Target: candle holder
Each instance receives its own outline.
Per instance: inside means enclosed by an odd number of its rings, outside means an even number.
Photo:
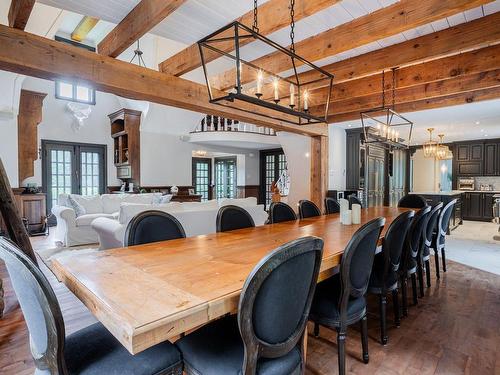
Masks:
[[[273,100],[275,104],[278,104],[280,101],[280,99],[275,99]]]
[[[255,95],[259,100],[261,98],[263,94],[261,93],[255,93]]]
[[[294,104],[289,104],[289,107],[293,110],[295,106]]]

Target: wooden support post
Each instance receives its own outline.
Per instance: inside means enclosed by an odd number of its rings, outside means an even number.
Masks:
[[[328,136],[315,136],[311,138],[311,151],[310,155],[311,159],[310,188],[310,199],[324,212],[324,199],[326,195],[328,187]]]
[[[0,213],[2,214],[4,222],[11,240],[16,243],[19,248],[36,264],[38,264],[33,250],[31,244],[30,240],[16,204],[14,195],[11,188],[6,172],[1,159],[0,160]]]

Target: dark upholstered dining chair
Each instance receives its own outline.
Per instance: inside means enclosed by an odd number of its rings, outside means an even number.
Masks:
[[[355,195],[349,195],[348,198],[349,205],[349,209],[352,209],[352,205],[355,204],[359,204],[363,209],[363,205],[360,199]]]
[[[131,355],[111,334],[101,323],[97,323],[76,332],[66,337],[63,317],[55,293],[42,271],[15,245],[7,239],[0,237],[0,258],[4,261],[27,325],[30,339],[30,347],[36,369],[35,374],[60,375],[76,375],[121,374],[126,375],[181,374],[183,365],[180,353],[174,345],[168,342],[161,343],[136,355]]]
[[[296,375],[304,373],[305,361],[304,335],[307,319],[319,272],[323,248],[323,241],[315,237],[305,237],[290,242],[279,247],[263,258],[255,267],[245,281],[240,297],[237,319],[233,317],[222,318],[195,331],[176,342],[183,355],[185,366],[185,371],[188,375],[223,374],[285,374]]]
[[[419,272],[422,273],[423,271],[422,267],[425,267],[426,279],[427,287],[431,287],[430,266],[430,249],[436,250],[433,247],[433,239],[437,234],[437,229],[438,221],[441,211],[443,207],[443,203],[441,202],[433,207],[432,207],[426,227],[424,231],[423,238],[424,242],[423,244],[422,255],[421,259],[422,263]],[[422,285],[420,291],[423,296],[423,287]],[[419,275],[419,279],[422,280],[423,276]]]
[[[216,232],[222,232],[246,228],[255,227],[254,221],[250,214],[244,209],[238,206],[232,205],[228,205],[220,208],[217,215],[216,222]]]
[[[127,226],[125,234],[124,246],[130,246],[137,245],[186,237],[184,230],[180,222],[174,217],[168,213],[156,210],[148,210],[140,213],[134,216]]]
[[[407,194],[400,199],[398,203],[398,207],[407,208],[422,208],[426,206],[427,206],[427,202],[425,198],[423,196],[416,194]]]
[[[365,294],[367,290],[378,240],[385,222],[385,218],[377,218],[365,224],[356,231],[346,247],[341,260],[340,273],[318,284],[311,308],[310,319],[315,323],[314,334],[318,338],[320,325],[337,330],[337,335],[339,374],[345,375],[345,343],[347,327],[357,322],[361,321],[363,360],[367,364],[369,359],[368,350],[368,341]]]
[[[441,253],[441,257],[443,272],[446,272],[445,242],[446,236],[449,226],[450,219],[453,212],[453,209],[458,199],[454,199],[446,204],[441,211],[438,221],[437,230],[432,247],[435,251],[436,275],[438,279],[440,278],[439,267],[439,259],[438,257],[440,251]]]
[[[381,342],[383,345],[387,344],[388,338],[386,324],[386,316],[387,294],[392,292],[393,305],[395,322],[396,326],[400,327],[400,321],[398,289],[399,270],[402,252],[406,235],[415,213],[414,211],[408,211],[399,215],[391,224],[387,230],[383,240],[382,251],[376,255],[369,283],[368,292],[379,296],[380,321],[381,333]]]
[[[297,216],[292,207],[287,204],[283,202],[272,202],[269,209],[269,223],[273,224],[274,223],[297,220]]]
[[[326,198],[325,199],[325,211],[327,215],[340,212],[340,206],[337,200],[336,200],[332,198],[328,197]]]
[[[423,231],[425,230],[431,209],[431,206],[426,206],[416,212],[406,236],[402,254],[402,261],[400,269],[400,276],[402,296],[403,315],[407,316],[408,312],[407,293],[407,282],[408,278],[411,278],[412,285],[413,303],[418,305],[417,282],[417,278],[418,262],[420,262],[419,256],[421,256],[421,249],[423,242]]]
[[[317,205],[313,202],[308,200],[300,200],[299,203],[299,215],[300,219],[303,219],[313,217],[321,216],[321,212]]]

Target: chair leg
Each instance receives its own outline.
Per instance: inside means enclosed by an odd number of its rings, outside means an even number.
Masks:
[[[381,336],[381,344],[386,345],[388,340],[386,326],[386,313],[387,297],[383,292],[379,297],[380,318]]]
[[[392,296],[394,313],[395,325],[399,328],[401,324],[400,319],[399,298],[398,293],[398,289],[396,289],[392,291]]]
[[[416,305],[418,304],[417,287],[417,280],[416,273],[412,273],[411,276],[412,287],[413,301],[414,305]]]
[[[442,260],[443,272],[446,272],[446,262],[445,253],[445,249],[444,246],[441,250],[441,256]]]
[[[339,375],[345,375],[345,348],[346,332],[346,328],[339,328],[337,331],[337,335],[338,355]]]
[[[314,329],[313,333],[316,338],[320,336],[319,335],[320,327],[318,323],[314,322]]]
[[[407,291],[407,278],[405,277],[401,277],[401,281],[402,299],[402,308],[403,316],[407,317],[408,315],[408,310]]]
[[[370,363],[369,362],[368,343],[368,332],[367,319],[366,314],[361,320],[361,338],[362,342],[363,362],[366,364]]]
[[[427,288],[430,288],[431,286],[430,268],[430,261],[429,259],[425,261],[426,278],[427,284]]]
[[[440,269],[439,271],[440,266],[439,261],[438,251],[436,248],[435,253],[435,263],[436,275],[437,279],[440,279]]]
[[[423,298],[424,296],[424,286],[423,269],[422,260],[420,260],[419,264],[417,267],[417,273],[419,286],[420,298]]]

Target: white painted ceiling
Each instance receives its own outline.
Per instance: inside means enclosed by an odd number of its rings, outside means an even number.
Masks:
[[[428,140],[429,134],[426,129],[429,128],[435,128],[433,135],[435,139],[441,133],[445,135],[444,140],[446,142],[477,139],[500,138],[500,99],[484,101],[461,105],[421,111],[417,112],[405,113],[405,117],[414,122],[412,144],[421,144]],[[354,120],[336,124],[329,126],[339,126],[347,129],[361,127],[361,120]]]

